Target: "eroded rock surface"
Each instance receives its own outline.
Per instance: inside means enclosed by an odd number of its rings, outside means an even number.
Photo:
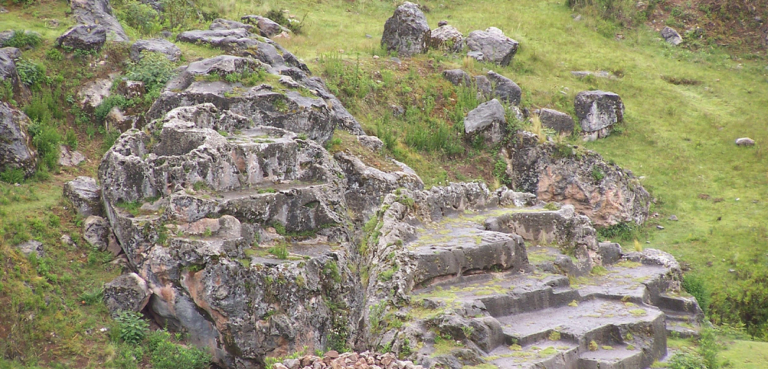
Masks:
[[[107,35],[107,39],[119,42],[127,42],[129,39],[119,22],[113,14],[112,9],[108,0],[71,0],[69,3],[73,12],[73,15],[77,22],[87,26],[98,25],[106,29]]]
[[[154,39],[140,40],[131,45],[130,52],[130,59],[137,62],[141,59],[141,52],[153,52],[160,53],[166,56],[167,59],[174,62],[179,60],[181,56],[181,50],[175,44],[165,39],[158,38]]]
[[[466,136],[468,140],[474,140],[477,135],[482,136],[484,141],[490,144],[494,144],[502,141],[507,132],[505,113],[505,109],[497,99],[494,99],[481,104],[476,108],[469,112],[464,121],[464,128]]]
[[[80,176],[73,180],[65,183],[63,190],[64,197],[71,201],[78,214],[84,217],[92,215],[101,215],[101,190],[95,179],[90,177]]]
[[[612,164],[607,163],[596,153],[565,145],[556,145],[551,143],[539,144],[536,135],[520,131],[505,149],[509,164],[507,170],[512,186],[537,195],[540,200],[550,202],[561,202],[573,205],[578,213],[589,217],[597,226],[608,226],[622,222],[630,222],[641,224],[647,218],[651,197],[632,173]]]
[[[56,40],[56,44],[62,47],[79,50],[96,51],[100,50],[103,46],[107,39],[107,28],[97,24],[87,25],[79,24],[69,29]]]
[[[624,109],[624,105],[619,95],[614,93],[596,90],[598,91],[582,91],[576,97],[574,103],[575,111],[580,123],[582,130],[582,135],[588,140],[592,140],[605,137],[609,135],[613,125],[623,121]]]

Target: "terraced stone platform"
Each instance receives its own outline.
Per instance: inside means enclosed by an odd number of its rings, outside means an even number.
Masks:
[[[694,299],[680,294],[681,270],[671,255],[655,250],[624,253],[618,244],[596,242],[591,224],[574,215],[572,209],[548,210],[540,206],[513,206],[496,201],[505,190],[489,196],[492,201],[467,201],[472,194],[465,190],[464,199],[447,201],[460,206],[436,208],[434,194],[406,192],[385,202],[389,206],[382,216],[381,240],[393,233],[406,240],[399,251],[393,251],[397,270],[408,270],[412,279],[401,284],[411,287],[398,313],[403,327],[384,332],[380,343],[399,350],[418,342],[416,358],[424,366],[440,365],[454,368],[485,363],[502,368],[645,368],[666,356],[666,336],[677,327],[668,318],[699,322],[703,316]],[[403,208],[396,204],[410,203],[412,198],[414,205]],[[686,325],[694,334],[695,325]]]

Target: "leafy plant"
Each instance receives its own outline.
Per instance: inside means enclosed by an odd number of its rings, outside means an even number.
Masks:
[[[39,64],[36,64],[25,59],[21,59],[16,62],[16,68],[21,82],[26,85],[32,87],[39,88],[42,83],[46,81],[46,72],[45,67]]]
[[[690,294],[695,297],[704,313],[707,315],[711,298],[711,295],[705,284],[703,280],[698,277],[698,276],[690,274],[686,274],[683,279],[682,286],[684,290]]]
[[[148,93],[151,91],[159,91],[175,74],[174,72],[175,68],[173,63],[166,58],[163,54],[144,51],[141,55],[141,60],[137,63],[131,65],[126,77],[131,80],[144,82]]]
[[[171,334],[163,330],[159,330],[153,332],[147,336],[147,348],[149,351],[150,360],[154,369],[175,369],[179,368],[192,369],[203,369],[209,367],[211,359],[211,355],[200,349],[193,347],[185,347],[172,341]]]
[[[56,129],[56,128],[49,124],[41,123],[33,123],[29,128],[30,135],[32,136],[32,141],[37,151],[40,165],[38,165],[46,170],[52,170],[57,168],[59,159],[61,136]]]
[[[4,171],[0,172],[0,181],[2,181],[11,184],[19,183],[23,183],[25,178],[25,173],[21,168],[7,167]]]
[[[286,243],[281,242],[274,246],[268,249],[268,252],[273,255],[279,259],[287,259],[289,254]]]
[[[131,311],[121,311],[115,319],[118,324],[119,338],[124,342],[131,344],[137,344],[144,340],[147,334],[149,326],[148,322],[144,320],[142,314]]]
[[[124,5],[118,13],[119,18],[125,22],[126,24],[135,29],[142,35],[152,35],[158,33],[162,29],[162,25],[160,23],[160,17],[156,10],[150,6],[137,1],[127,1]]]
[[[34,47],[38,46],[42,43],[42,39],[40,35],[34,32],[30,32],[22,30],[15,30],[12,35],[9,39],[3,42],[3,47],[14,47],[18,48],[23,49],[27,47]]]

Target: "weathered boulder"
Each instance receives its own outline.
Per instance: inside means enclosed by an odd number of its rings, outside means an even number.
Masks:
[[[387,20],[384,27],[384,31],[382,35],[381,44],[388,51],[394,51],[403,56],[409,56],[425,52],[430,35],[430,28],[424,15],[417,5],[406,1],[396,9],[392,17]]]
[[[69,3],[73,12],[74,17],[78,23],[85,25],[98,25],[104,27],[107,33],[107,39],[119,42],[128,42],[129,39],[119,22],[113,14],[112,9],[108,0],[71,0]]]
[[[137,63],[141,58],[141,52],[154,52],[163,54],[171,61],[178,61],[181,56],[181,50],[175,44],[165,39],[158,38],[154,39],[140,40],[131,45],[130,52],[130,58]]]
[[[246,15],[241,18],[242,21],[255,25],[258,28],[259,34],[265,37],[272,37],[280,34],[283,32],[290,32],[285,28],[268,18],[262,16],[256,15]]]
[[[30,240],[20,244],[16,246],[19,251],[25,256],[28,257],[34,253],[36,257],[41,258],[45,256],[44,247],[42,243],[36,240]]]
[[[73,180],[65,183],[63,189],[63,193],[64,197],[70,200],[74,206],[78,214],[84,217],[92,215],[101,215],[102,211],[101,200],[101,191],[95,179],[90,177],[80,176]]]
[[[486,76],[482,75],[477,75],[479,76],[475,76],[475,83],[478,91],[477,96],[478,100],[488,99],[492,97],[493,91],[493,86],[490,80]]]
[[[33,148],[30,135],[26,132],[31,122],[28,117],[21,111],[13,108],[5,102],[0,102],[0,172],[13,168],[18,168],[24,171],[25,176],[29,176],[33,174],[36,168],[37,163],[36,152]]]
[[[665,41],[675,46],[680,45],[683,41],[682,36],[674,29],[670,27],[666,26],[660,31],[660,35],[664,38]]]
[[[562,134],[572,134],[575,126],[573,118],[568,114],[550,109],[543,108],[539,110],[538,116],[543,127],[554,130],[556,132]]]
[[[460,69],[453,69],[451,70],[447,70],[443,71],[443,77],[454,85],[457,86],[461,85],[468,86],[472,86],[472,79],[469,74],[464,71]]]
[[[144,82],[127,80],[124,79],[119,82],[116,91],[119,94],[129,99],[131,99],[142,96],[146,92],[146,88]]]
[[[429,48],[442,49],[452,52],[458,52],[462,50],[464,46],[464,39],[463,34],[454,27],[450,25],[444,25],[432,30],[431,30],[428,44]]]
[[[355,214],[357,220],[367,220],[379,207],[384,196],[399,188],[414,190],[421,190],[424,186],[423,182],[415,173],[411,174],[404,171],[391,171],[387,172],[367,165],[356,156],[343,152],[338,152],[333,156],[344,172],[347,179],[347,187],[345,193],[347,208]]]
[[[623,121],[624,109],[624,105],[620,96],[612,92],[597,91],[581,91],[575,98],[574,105],[576,114],[579,120],[584,138],[590,140],[605,137],[609,135],[613,124]]]
[[[735,140],[735,144],[738,146],[753,146],[755,145],[755,141],[752,139],[747,137],[743,137]]]
[[[467,46],[470,50],[467,55],[479,61],[485,61],[495,63],[504,66],[508,65],[512,60],[518,49],[518,42],[508,37],[499,29],[494,27],[490,27],[484,31],[477,30],[470,33],[466,40]]]
[[[472,140],[480,134],[488,144],[494,144],[502,141],[507,132],[505,113],[505,109],[497,99],[492,100],[481,104],[478,107],[469,112],[467,116],[464,120],[464,128],[467,139]]]
[[[56,40],[56,44],[64,48],[68,48],[78,50],[84,50],[88,51],[95,50],[100,50],[103,46],[107,39],[107,29],[99,24],[88,25],[78,24],[68,30],[58,38]]]
[[[378,153],[382,152],[384,148],[384,144],[378,137],[374,136],[363,135],[359,135],[357,138],[359,143],[364,147],[368,149],[373,152]]]
[[[78,165],[86,160],[85,156],[79,151],[70,150],[68,146],[60,145],[60,154],[58,163],[62,166],[69,167],[73,167]]]
[[[122,311],[127,311],[140,312],[148,303],[152,293],[146,281],[135,273],[131,273],[122,275],[109,282],[104,285],[103,298],[104,302],[112,316],[116,316]]]
[[[92,215],[85,218],[83,229],[83,238],[93,247],[101,251],[106,251],[109,245],[111,231],[108,221],[100,216]]]
[[[550,143],[539,144],[536,136],[526,132],[520,132],[517,137],[508,144],[502,152],[508,162],[507,172],[512,186],[537,195],[539,200],[549,202],[559,202],[573,205],[577,213],[588,216],[596,226],[608,226],[623,222],[643,223],[647,219],[651,196],[632,173],[613,164],[606,163],[599,154],[578,148]]]
[[[489,71],[487,74],[488,79],[493,85],[492,94],[497,97],[502,101],[512,105],[519,105],[521,100],[522,90],[515,82],[508,78],[493,71]]]

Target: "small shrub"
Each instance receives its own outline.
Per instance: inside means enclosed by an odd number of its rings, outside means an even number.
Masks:
[[[46,59],[53,61],[59,61],[63,60],[64,56],[59,50],[55,48],[52,48],[46,51]]]
[[[704,313],[707,315],[711,298],[711,294],[707,288],[705,282],[696,275],[688,274],[684,276],[682,286],[685,291],[695,297]]]
[[[103,122],[113,107],[117,107],[121,109],[124,109],[132,105],[132,101],[127,99],[121,95],[111,95],[103,100],[94,110],[94,116],[98,122]]]
[[[268,252],[273,255],[279,259],[284,259],[282,260],[288,259],[289,252],[288,252],[286,244],[281,242],[282,243],[279,243],[275,246],[268,249]]]
[[[75,130],[69,129],[68,129],[65,135],[64,140],[64,144],[69,147],[69,149],[73,151],[78,149],[78,141],[77,136],[74,131]]]
[[[597,167],[593,167],[591,173],[592,177],[596,183],[597,182],[598,182],[605,178],[605,174],[604,173],[601,169]]]
[[[42,83],[46,81],[45,69],[43,65],[36,64],[25,59],[22,59],[16,62],[16,68],[21,82],[26,85],[30,87],[35,87],[39,88]]]
[[[32,136],[32,141],[38,153],[39,167],[49,170],[57,169],[60,151],[59,147],[62,138],[55,128],[49,124],[39,123],[33,123],[29,128],[30,135]]]
[[[635,236],[637,232],[637,227],[634,223],[628,222],[622,222],[614,225],[602,228],[597,229],[598,234],[601,239],[605,240],[609,240],[630,241],[636,238]]]
[[[164,18],[164,26],[173,30],[177,30],[183,28],[190,23],[197,14],[196,10],[192,3],[186,0],[162,0],[164,12],[163,16]]]
[[[118,314],[116,320],[118,324],[119,338],[123,341],[130,344],[137,344],[144,340],[147,334],[149,326],[148,322],[144,320],[141,314],[131,311],[123,311]]]
[[[142,35],[152,35],[161,31],[162,27],[159,21],[160,19],[159,14],[151,6],[135,1],[129,1],[124,5],[123,10],[118,13],[119,18],[127,23],[126,24],[135,29]]]
[[[14,47],[18,48],[23,49],[27,47],[35,47],[40,45],[42,41],[41,37],[39,34],[32,32],[28,32],[21,30],[15,30],[10,38],[3,43],[3,47]]]
[[[185,347],[171,341],[171,334],[163,330],[159,330],[151,333],[147,337],[147,347],[150,353],[150,360],[154,369],[175,369],[179,368],[192,369],[201,369],[208,368],[212,357],[206,352],[194,347]]]
[[[16,168],[8,167],[2,172],[0,172],[0,181],[2,181],[11,184],[19,183],[23,183],[24,179],[25,179],[25,175],[24,171],[20,168]]]
[[[152,91],[159,91],[174,75],[175,68],[173,63],[166,58],[162,53],[142,52],[142,56],[140,61],[131,65],[126,76],[129,80],[143,81],[149,94]]]
[[[97,304],[101,302],[103,297],[103,288],[95,288],[84,292],[79,295],[80,301],[85,305],[92,305]]]

